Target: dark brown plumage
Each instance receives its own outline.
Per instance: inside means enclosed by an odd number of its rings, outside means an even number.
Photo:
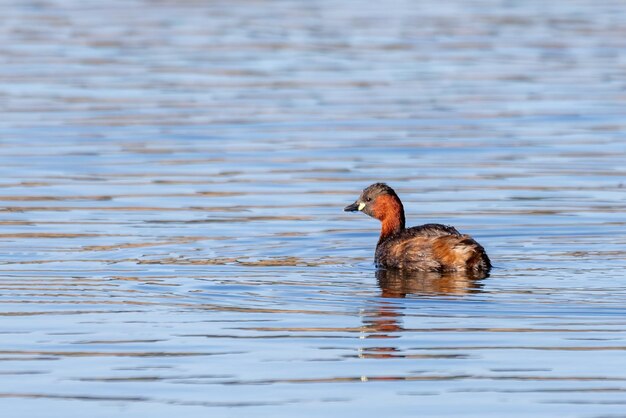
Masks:
[[[381,221],[381,234],[375,251],[375,264],[380,267],[415,271],[446,272],[455,271],[473,273],[488,273],[491,268],[491,263],[483,247],[468,235],[460,234],[454,227],[437,224],[429,224],[405,229],[405,219],[403,206],[398,196],[392,188],[383,183],[375,183],[365,189],[355,203],[344,208],[345,211],[361,211]]]

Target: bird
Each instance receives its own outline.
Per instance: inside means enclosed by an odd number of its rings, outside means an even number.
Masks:
[[[362,212],[380,221],[381,225],[380,237],[376,246],[374,262],[378,268],[423,272],[464,272],[474,275],[487,275],[492,267],[491,262],[484,248],[470,236],[459,232],[454,227],[435,223],[430,223],[409,228],[405,228],[405,216],[403,204],[394,190],[385,183],[374,183],[363,190],[357,200],[343,209],[348,212]]]

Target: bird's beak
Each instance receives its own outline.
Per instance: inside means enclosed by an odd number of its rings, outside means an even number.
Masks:
[[[345,207],[343,211],[350,212],[360,211],[365,207],[365,203],[357,201],[352,204]]]

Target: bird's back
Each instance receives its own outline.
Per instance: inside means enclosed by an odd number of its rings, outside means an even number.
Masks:
[[[427,224],[405,229],[380,241],[376,247],[375,261],[378,267],[395,268],[418,271],[435,271],[440,272],[453,271],[488,272],[491,267],[490,261],[483,247],[468,235],[460,234],[454,227],[437,224]]]

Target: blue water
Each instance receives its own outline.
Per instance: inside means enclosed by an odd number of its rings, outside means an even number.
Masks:
[[[626,15],[621,1],[394,1],[388,2],[135,0],[98,2],[53,0],[32,2],[8,1],[0,3],[0,372],[0,408],[6,417],[189,417],[312,416],[625,417],[626,395]],[[379,277],[371,262],[379,228],[376,220],[342,211],[368,184],[379,181],[389,182],[403,199],[409,225],[431,222],[449,223],[483,243],[496,267],[488,279]]]

